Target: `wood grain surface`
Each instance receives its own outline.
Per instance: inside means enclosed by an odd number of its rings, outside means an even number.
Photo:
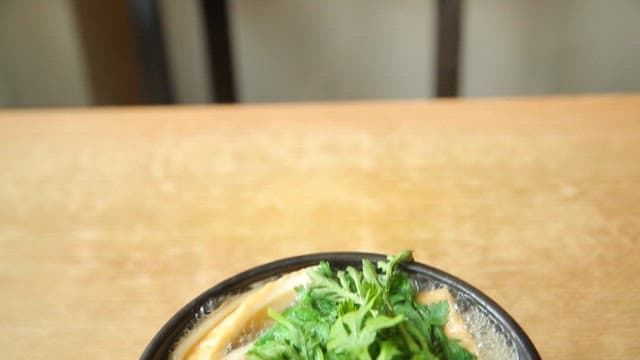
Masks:
[[[463,278],[494,298],[523,326],[545,359],[640,359],[640,95],[597,96],[435,101],[34,110],[2,110],[0,116],[0,345],[5,359],[93,358],[136,359],[154,334],[182,305],[207,288],[240,270],[282,257],[320,251],[355,250],[388,253],[414,248],[417,259]]]

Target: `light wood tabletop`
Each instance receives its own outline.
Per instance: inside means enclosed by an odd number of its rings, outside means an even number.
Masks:
[[[5,359],[95,358],[136,359],[157,330],[185,303],[209,287],[241,270],[275,259],[312,252],[351,250],[387,253],[413,248],[416,259],[463,278],[496,300],[523,326],[545,359],[640,359],[640,110],[640,94],[503,99],[210,106],[149,107],[88,109],[0,110],[0,345]]]

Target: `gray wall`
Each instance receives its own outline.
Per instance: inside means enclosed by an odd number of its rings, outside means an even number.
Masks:
[[[87,82],[86,71],[70,3],[65,0],[0,0],[0,106],[70,106],[90,104],[90,92]]]
[[[462,77],[462,91],[465,96],[483,96],[531,94],[640,91],[640,0],[472,0],[466,2],[464,58]]]
[[[434,1],[416,0],[234,0],[231,7],[239,93],[242,101],[300,101],[319,100],[421,98],[433,96]],[[640,0],[467,0],[465,4],[463,56],[461,92],[465,96],[499,96],[540,94],[640,91]],[[75,29],[74,19],[68,0],[2,0],[0,7],[0,106],[59,105],[85,105],[91,103],[83,56]],[[186,103],[206,102],[210,98],[202,22],[197,0],[161,0],[171,65],[178,101]]]

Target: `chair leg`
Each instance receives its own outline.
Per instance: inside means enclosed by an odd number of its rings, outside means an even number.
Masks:
[[[230,30],[228,18],[228,5],[227,0],[202,0],[202,4],[205,17],[206,29],[209,53],[210,69],[211,79],[214,101],[218,103],[232,103],[236,102],[236,98],[233,71],[233,60],[232,55]]]
[[[460,36],[461,0],[438,0],[438,19],[437,64],[437,86],[436,93],[437,97],[454,97],[458,95],[459,56]]]

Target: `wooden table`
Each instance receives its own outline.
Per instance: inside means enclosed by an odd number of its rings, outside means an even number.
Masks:
[[[236,272],[264,262],[291,255],[321,251],[355,250],[390,253],[411,247],[417,259],[464,278],[501,303],[527,331],[545,359],[640,359],[640,95],[603,96],[330,104],[210,106],[0,111],[0,346],[6,359],[94,358],[129,359],[138,357],[149,340],[169,317],[196,294]]]

